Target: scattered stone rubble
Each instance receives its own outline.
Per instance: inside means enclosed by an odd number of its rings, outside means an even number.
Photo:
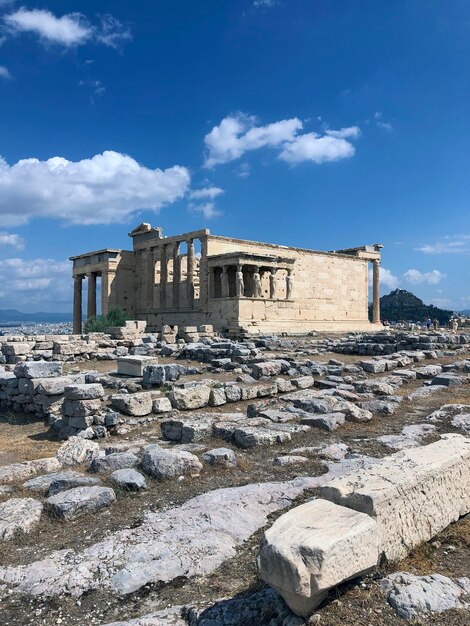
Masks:
[[[394,416],[404,397],[415,399],[470,383],[470,335],[383,333],[334,338],[230,340],[216,336],[206,325],[203,332],[168,331],[152,336],[132,327],[108,335],[61,338],[52,342],[51,354],[45,354],[46,338],[0,339],[4,364],[0,366],[0,407],[29,412],[44,420],[53,435],[65,440],[54,457],[0,466],[0,495],[10,497],[0,504],[0,541],[12,541],[20,533],[31,533],[46,515],[66,523],[120,504],[116,498],[138,498],[153,480],[169,486],[176,480],[189,480],[207,472],[235,472],[251,449],[293,442],[288,451],[271,455],[271,467],[300,468],[312,458],[322,459],[328,471],[321,476],[214,490],[162,511],[148,512],[139,527],[121,529],[84,550],[60,550],[30,564],[0,567],[0,595],[23,593],[38,596],[80,595],[97,590],[124,596],[153,583],[167,583],[178,578],[207,575],[236,553],[237,546],[267,524],[269,514],[287,509],[265,532],[259,562],[261,577],[280,593],[289,607],[270,588],[239,600],[227,600],[203,607],[177,607],[118,624],[154,624],[211,626],[216,623],[239,626],[242,613],[255,624],[268,601],[275,615],[274,626],[300,626],[334,586],[373,570],[381,559],[396,561],[470,511],[470,438],[470,404],[447,404],[396,434],[381,435],[375,441],[397,452],[380,459],[355,455],[342,443],[314,446],[302,445],[302,434],[318,429],[339,434],[348,421],[360,431],[362,425]],[[380,584],[386,598],[402,617],[412,618],[424,612],[467,607],[468,579],[421,578],[402,573],[385,578]],[[152,421],[158,424],[159,439],[115,443],[108,436],[130,432],[135,425]],[[75,362],[115,358],[115,372],[74,371]],[[354,363],[311,358],[328,351],[365,356]],[[321,496],[293,508],[296,499],[317,487]],[[448,434],[425,446],[428,437],[437,438],[441,424],[460,434]],[[434,360],[452,356],[452,363],[441,365]],[[423,600],[425,593],[432,598],[427,606]],[[410,382],[414,390],[406,395]]]

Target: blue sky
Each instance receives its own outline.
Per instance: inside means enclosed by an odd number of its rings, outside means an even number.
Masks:
[[[144,220],[163,227],[167,235],[205,227],[218,234],[324,250],[383,242],[382,293],[397,287],[411,290],[426,301],[457,310],[470,308],[470,116],[470,4],[464,0],[433,1],[343,0],[166,0],[114,0],[0,1],[0,308],[63,311],[71,309],[70,255],[105,247],[129,247],[128,231]]]

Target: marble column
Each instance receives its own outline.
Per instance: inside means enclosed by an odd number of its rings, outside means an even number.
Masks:
[[[96,272],[92,272],[87,275],[88,283],[88,289],[87,312],[87,318],[89,319],[96,316]]]
[[[73,334],[81,334],[82,330],[82,282],[83,276],[74,276],[74,291],[73,314]]]
[[[380,261],[376,259],[372,261],[373,267],[373,319],[373,323],[380,323],[380,289],[379,285],[380,273]]]
[[[175,242],[173,250],[173,308],[178,310],[180,303],[180,281],[181,277],[180,264],[180,259],[179,252],[180,244]]]
[[[106,270],[101,272],[101,315],[104,316],[109,312],[112,286],[115,276],[115,271]]]
[[[229,286],[227,269],[226,265],[222,267],[221,280],[221,297],[224,298],[228,298],[229,296]]]
[[[166,293],[168,278],[168,268],[167,249],[167,245],[161,245],[161,258],[160,281],[160,308],[166,308]]]
[[[194,239],[187,240],[187,297],[188,305],[191,309],[193,307],[194,299]]]

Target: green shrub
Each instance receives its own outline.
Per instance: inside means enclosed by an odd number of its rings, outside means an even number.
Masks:
[[[119,326],[120,327],[124,326],[127,319],[127,314],[121,307],[117,306],[110,309],[107,315],[89,318],[84,325],[84,333],[101,332],[105,332],[106,328]]]

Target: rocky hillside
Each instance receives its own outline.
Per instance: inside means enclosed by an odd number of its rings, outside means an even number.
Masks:
[[[440,324],[447,324],[453,313],[452,311],[440,309],[432,305],[425,305],[422,300],[407,290],[400,289],[396,289],[389,294],[381,297],[381,320],[398,321],[402,320],[411,321],[423,321],[429,317],[438,319]],[[370,319],[372,316],[372,311],[370,306]]]

